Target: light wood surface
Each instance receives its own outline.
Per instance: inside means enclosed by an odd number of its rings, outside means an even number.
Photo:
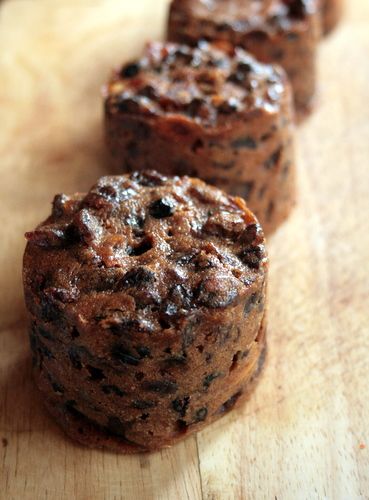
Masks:
[[[347,0],[346,18],[337,31],[320,46],[320,87],[317,111],[298,131],[299,202],[291,218],[269,242],[271,264],[270,295],[269,361],[257,391],[243,410],[233,413],[204,431],[169,450],[149,455],[127,457],[81,448],[68,441],[44,411],[31,381],[29,349],[25,330],[20,273],[24,244],[23,233],[47,215],[54,192],[85,190],[104,170],[104,151],[101,140],[101,104],[98,91],[112,67],[130,55],[139,53],[145,39],[159,37],[164,24],[166,0],[9,0],[0,6],[0,231],[0,500],[201,499],[309,499],[357,500],[369,498],[369,276],[369,0]]]

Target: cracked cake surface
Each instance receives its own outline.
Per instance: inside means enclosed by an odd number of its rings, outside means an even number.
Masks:
[[[203,41],[193,48],[183,45],[155,42],[149,44],[143,57],[135,62],[129,63],[114,74],[105,91],[107,108],[112,109],[117,113],[145,113],[149,116],[182,113],[207,127],[227,127],[230,113],[235,120],[258,109],[265,109],[272,112],[280,107],[285,91],[285,77],[277,67],[260,63],[253,57],[240,48],[233,48],[227,44],[211,45]]]

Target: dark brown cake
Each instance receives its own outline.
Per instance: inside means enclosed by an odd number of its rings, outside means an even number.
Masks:
[[[335,28],[339,21],[342,15],[343,7],[343,0],[321,0],[322,4],[322,14],[323,30],[324,34],[328,34]]]
[[[196,176],[233,194],[244,198],[259,220],[267,235],[287,217],[295,201],[295,163],[293,141],[293,123],[290,88],[284,72],[279,68],[258,63],[250,54],[223,43],[225,51],[203,42],[194,48],[173,44],[152,43],[148,46],[142,58],[125,66],[115,74],[105,90],[105,116],[106,140],[117,172],[158,168],[163,174]]]
[[[316,51],[320,33],[319,10],[317,0],[173,0],[170,9],[168,36],[170,41],[195,45],[199,39],[213,40],[223,40],[242,47],[254,55],[257,59],[266,63],[279,63],[287,72],[292,84],[298,118],[302,118],[311,108],[315,92],[316,68]]]
[[[24,258],[24,285],[34,363],[34,375],[48,409],[71,437],[88,446],[104,447],[126,453],[152,450],[170,445],[223,415],[247,398],[263,365],[265,354],[265,300],[267,264],[262,230],[242,199],[231,197],[201,181],[184,177],[167,178],[155,172],[143,172],[122,176],[104,177],[86,194],[55,196],[52,215],[27,236],[28,241]]]

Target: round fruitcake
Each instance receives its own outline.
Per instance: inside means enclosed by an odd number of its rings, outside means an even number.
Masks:
[[[302,118],[310,109],[314,99],[316,79],[316,54],[320,33],[319,7],[316,0],[173,0],[171,4],[168,28],[168,37],[170,41],[195,45],[201,38],[209,41],[223,40],[242,47],[254,55],[257,59],[266,63],[277,63],[283,66],[291,80],[298,118]]]
[[[186,175],[197,177],[234,195],[243,197],[259,220],[266,234],[275,229],[288,215],[295,200],[295,183],[294,130],[290,86],[282,69],[259,63],[242,49],[222,44],[224,51],[203,41],[195,48],[181,45],[157,42],[148,45],[142,59],[129,63],[115,73],[105,89],[105,125],[106,141],[111,154],[114,167],[117,172],[126,172],[156,168],[166,175]]]
[[[86,194],[55,196],[51,217],[26,235],[28,242],[24,257],[24,284],[35,378],[47,408],[70,436],[84,445],[107,448],[127,453],[153,450],[170,445],[223,415],[246,399],[254,385],[265,358],[265,316],[267,261],[262,230],[242,199],[231,197],[197,179],[164,176],[150,171],[121,176],[104,177]]]

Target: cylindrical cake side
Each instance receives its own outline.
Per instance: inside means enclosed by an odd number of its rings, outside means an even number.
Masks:
[[[31,343],[34,355],[34,376],[49,408],[54,406],[62,421],[74,421],[72,433],[85,424],[95,426],[103,433],[120,438],[116,447],[124,450],[129,443],[137,449],[151,450],[170,445],[187,434],[197,431],[233,408],[237,400],[247,398],[253,386],[252,382],[261,368],[266,347],[265,340],[264,291],[253,293],[242,301],[238,307],[220,311],[215,309],[208,313],[212,323],[206,322],[206,315],[199,315],[184,323],[183,330],[177,330],[175,341],[164,340],[155,347],[139,346],[143,353],[150,353],[141,358],[137,353],[137,343],[125,340],[124,347],[118,342],[114,347],[118,362],[113,367],[96,357],[75,342],[67,346],[56,343],[49,325],[33,321],[31,329]],[[87,442],[91,436],[80,435],[82,442]],[[232,317],[225,321],[226,314]],[[100,335],[97,328],[95,334]]]
[[[212,413],[207,412],[205,407],[201,407],[195,414],[190,424],[181,418],[176,419],[175,430],[169,433],[166,418],[156,427],[163,430],[163,436],[149,435],[142,445],[129,440],[128,436],[134,439],[139,436],[138,441],[147,431],[145,424],[135,424],[135,428],[127,431],[130,425],[126,426],[122,420],[116,417],[112,417],[103,420],[103,424],[99,425],[79,411],[75,400],[69,400],[64,403],[56,396],[47,394],[44,400],[44,405],[70,438],[85,446],[96,448],[105,448],[109,450],[127,454],[153,451],[171,446],[195,432],[217,420],[231,411],[238,408],[247,401],[255,388],[264,365],[267,352],[267,348],[265,340],[266,329],[264,322],[254,347],[248,356],[255,361],[249,363],[243,373],[243,381],[233,386],[235,391],[227,400]],[[136,413],[143,422],[150,417],[150,409],[156,403],[144,400],[136,400]],[[179,417],[188,412],[187,405],[189,397],[181,399],[178,398],[171,400],[172,411]],[[44,382],[41,376],[35,380],[42,392],[48,393],[47,380],[45,389],[42,389]],[[122,391],[115,389],[120,397]],[[164,412],[168,411],[165,405]]]
[[[86,196],[58,197],[54,203],[54,215],[28,235],[29,242],[24,257],[24,283],[36,382],[44,397],[46,406],[70,436],[85,445],[103,447],[125,452],[149,451],[170,445],[220,417],[248,397],[261,370],[265,355],[266,296],[267,264],[262,230],[242,200],[228,197],[198,181],[176,180],[174,184],[159,175],[139,177],[134,173],[132,179],[140,178],[141,185],[127,176],[106,179]],[[137,218],[134,209],[147,209],[140,231],[132,226],[142,243],[131,253],[131,218]],[[162,181],[161,190],[146,185]],[[126,232],[122,241],[119,226]],[[121,178],[124,188],[117,187]],[[140,189],[145,190],[145,196],[140,196]],[[174,202],[169,211],[169,198]],[[200,236],[190,236],[196,230]]]

